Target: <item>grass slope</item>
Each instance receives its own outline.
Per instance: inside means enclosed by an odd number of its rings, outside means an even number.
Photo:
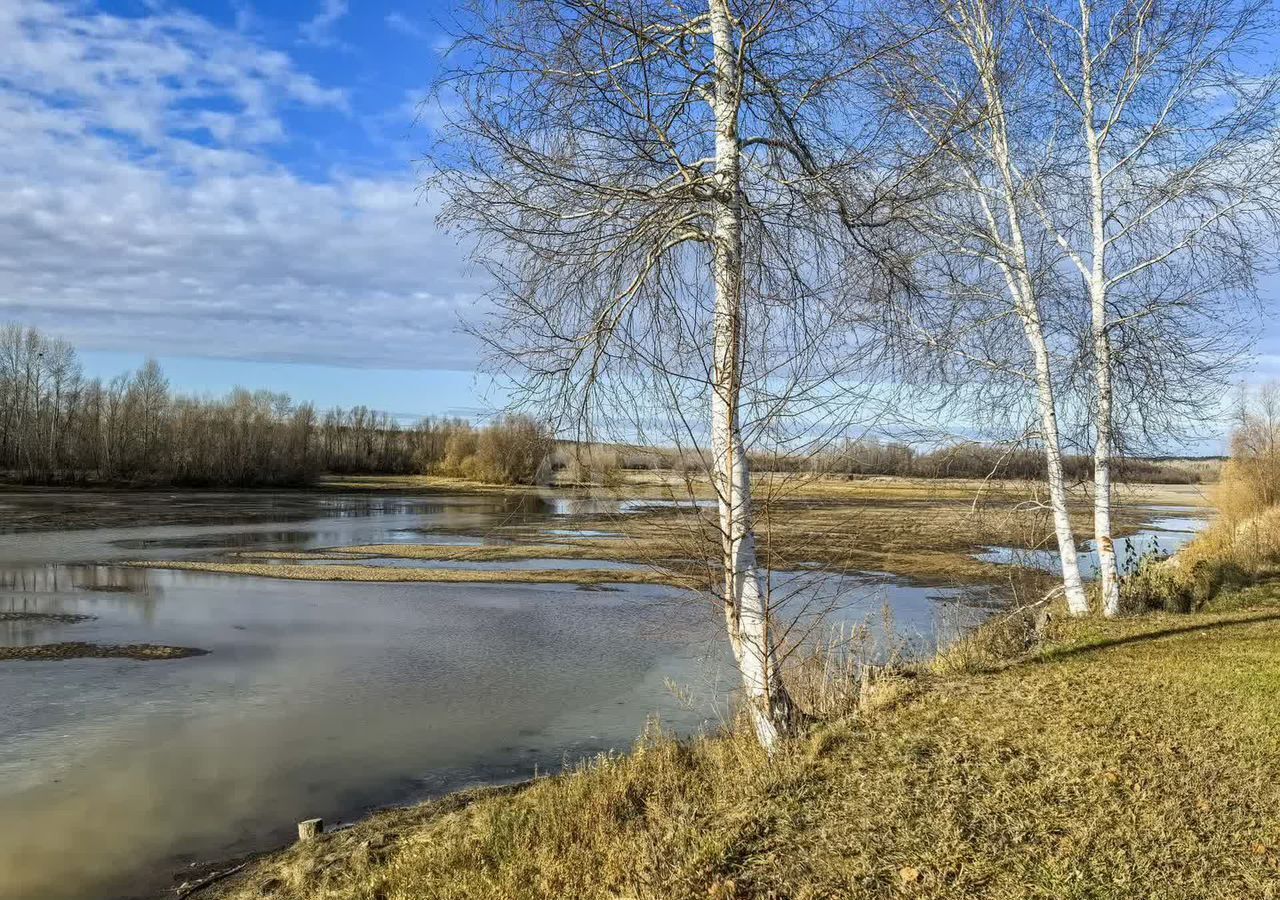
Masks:
[[[767,760],[747,738],[731,735],[684,743],[653,735],[628,756],[603,759],[512,794],[474,795],[382,814],[353,827],[268,857],[216,889],[225,898],[352,898],[386,900],[417,898],[1242,898],[1280,895],[1280,589],[1274,584],[1224,598],[1208,613],[1064,624],[1056,641],[1038,655],[973,676],[917,678],[882,692],[878,706],[860,717],[824,726]]]

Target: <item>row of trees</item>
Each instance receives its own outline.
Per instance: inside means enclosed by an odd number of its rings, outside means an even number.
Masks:
[[[1048,475],[1044,453],[1032,448],[996,446],[969,442],[962,442],[924,451],[905,443],[858,440],[838,445],[818,455],[794,460],[796,465],[824,473],[854,475],[881,475],[924,478],[1011,479],[1045,480]],[[1132,483],[1201,483],[1207,472],[1177,461],[1125,458],[1113,460],[1114,473],[1118,481]],[[1078,483],[1092,480],[1094,460],[1091,456],[1063,454],[1063,472],[1068,481]],[[758,464],[751,460],[757,468],[786,466],[789,461],[763,460]]]
[[[779,456],[756,452],[748,453],[748,462],[753,472],[790,473],[841,476],[890,476],[935,479],[999,479],[1044,480],[1046,476],[1045,455],[1035,448],[957,440],[926,448],[900,441],[863,438],[828,442],[820,451]],[[683,452],[667,448],[645,448],[603,444],[587,445],[565,444],[552,455],[552,465],[561,480],[574,483],[609,484],[620,482],[627,471],[669,470],[678,473],[698,473],[703,463],[696,452]],[[1194,484],[1216,480],[1222,458],[1141,458],[1125,457],[1112,460],[1117,481],[1131,483]],[[1074,453],[1062,456],[1066,479],[1076,484],[1093,479],[1093,456]]]
[[[440,474],[492,483],[543,483],[555,474],[574,483],[614,483],[628,470],[698,470],[698,455],[657,448],[557,445],[548,427],[527,416],[503,416],[483,428],[460,418],[425,418],[407,429],[390,415],[361,406],[318,413],[280,393],[237,389],[224,398],[202,399],[175,395],[155,362],[104,383],[83,378],[72,346],[29,329],[9,326],[0,331],[0,466],[29,482],[94,481],[218,485],[306,484],[320,474]],[[922,453],[908,444],[865,439],[840,443],[819,454],[750,458],[757,471],[970,478],[1044,478],[1044,458],[1034,451],[964,443]],[[1200,481],[1199,474],[1168,465],[1126,458],[1119,466],[1123,481]],[[1064,457],[1066,475],[1077,481],[1090,477],[1091,460],[1080,456]]]
[[[192,397],[173,392],[156,361],[106,381],[85,378],[72,345],[11,324],[0,329],[0,468],[27,482],[98,482],[216,486],[302,485],[325,473],[440,473],[499,483],[531,483],[545,470],[553,439],[548,427],[524,416],[507,416],[481,428],[461,419],[424,419],[412,428],[403,428],[392,416],[360,407],[318,413],[310,404],[292,402],[286,394],[238,389],[221,398]]]
[[[625,420],[633,430],[666,429],[666,441],[696,448],[717,489],[725,621],[761,742],[769,747],[796,719],[780,670],[780,640],[756,557],[748,454],[776,457],[883,418],[908,392],[913,413],[932,405],[935,420],[960,413],[993,435],[1034,440],[1040,447],[1062,567],[1062,592],[1073,615],[1089,611],[1067,505],[1063,432],[1077,421],[1093,449],[1094,530],[1101,556],[1101,609],[1111,616],[1120,608],[1110,520],[1113,460],[1119,448],[1163,437],[1197,416],[1242,346],[1233,328],[1273,247],[1277,208],[1277,81],[1264,39],[1275,32],[1271,4],[1249,0],[906,0],[869,5],[838,0],[488,0],[470,5],[440,98],[443,119],[431,182],[449,197],[443,221],[468,230],[493,281],[493,319],[476,328],[529,401],[590,429]]]

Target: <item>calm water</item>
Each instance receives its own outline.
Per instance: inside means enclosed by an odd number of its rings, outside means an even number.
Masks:
[[[375,807],[432,796],[465,786],[521,779],[603,750],[628,748],[651,716],[686,733],[718,721],[734,683],[719,636],[719,615],[672,588],[629,585],[589,591],[572,585],[315,583],[118,567],[125,559],[206,558],[234,549],[307,549],[365,543],[504,541],[504,528],[574,533],[576,515],[599,514],[598,502],[453,496],[436,499],[289,494],[3,494],[0,515],[0,609],[95,615],[78,624],[0,623],[0,641],[13,645],[68,640],[165,643],[207,648],[209,656],[166,662],[111,660],[0,663],[0,898],[155,896],[187,862],[223,857],[288,841],[300,818],[350,819]],[[951,589],[924,587],[870,574],[832,579],[796,572],[774,576],[774,589],[815,610],[838,606],[845,621],[873,620],[888,603],[897,629],[927,644],[940,626],[962,627],[984,614]],[[668,682],[681,686],[694,702],[677,701]],[[583,565],[541,560],[536,567]]]
[[[1146,556],[1170,556],[1191,540],[1210,523],[1205,510],[1192,507],[1151,507],[1152,517],[1145,527],[1131,535],[1115,539],[1114,543],[1118,567],[1122,576],[1132,574]],[[989,547],[974,557],[989,562],[1020,565],[1053,573],[1060,572],[1060,555],[1057,550],[1049,549],[1030,550],[1010,547]],[[1080,549],[1079,562],[1082,577],[1089,580],[1096,579],[1099,567],[1096,542],[1088,539]]]

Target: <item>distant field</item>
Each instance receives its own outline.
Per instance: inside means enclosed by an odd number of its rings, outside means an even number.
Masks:
[[[914,500],[937,499],[1025,498],[1035,496],[1039,483],[1018,479],[932,478],[883,475],[841,476],[767,472],[753,475],[753,483],[761,496],[819,500],[842,499]],[[580,488],[596,495],[632,499],[714,498],[714,491],[706,476],[681,474],[670,470],[637,470],[624,472],[618,482],[612,486],[581,485],[559,478],[546,485],[494,485],[465,479],[432,475],[336,475],[323,477],[319,487],[332,490],[373,490],[422,492],[534,494]],[[1197,484],[1152,482],[1120,483],[1121,501],[1208,506],[1207,487]],[[1219,471],[1221,463],[1202,461],[1206,473]],[[1088,482],[1078,485],[1079,490],[1088,492]]]

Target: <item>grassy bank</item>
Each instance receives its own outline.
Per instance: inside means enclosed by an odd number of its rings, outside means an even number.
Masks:
[[[1122,587],[1122,602],[1131,613],[1158,610],[1185,612],[1203,607],[1225,591],[1238,590],[1260,582],[1280,577],[1280,507],[1268,505],[1260,509],[1234,510],[1224,493],[1238,486],[1237,480],[1227,480],[1219,494],[1220,516],[1208,529],[1170,559],[1147,559],[1133,578],[1128,578]]]
[[[683,743],[653,734],[627,756],[606,758],[506,796],[471,796],[376,816],[352,828],[268,857],[201,895],[229,898],[489,898],[1162,897],[1275,897],[1280,893],[1280,705],[1280,585],[1270,584],[1219,597],[1209,610],[1191,615],[1063,623],[1046,647],[1021,659],[957,677],[925,672],[914,678],[882,683],[863,712],[819,727],[769,760],[749,740],[732,734]]]

